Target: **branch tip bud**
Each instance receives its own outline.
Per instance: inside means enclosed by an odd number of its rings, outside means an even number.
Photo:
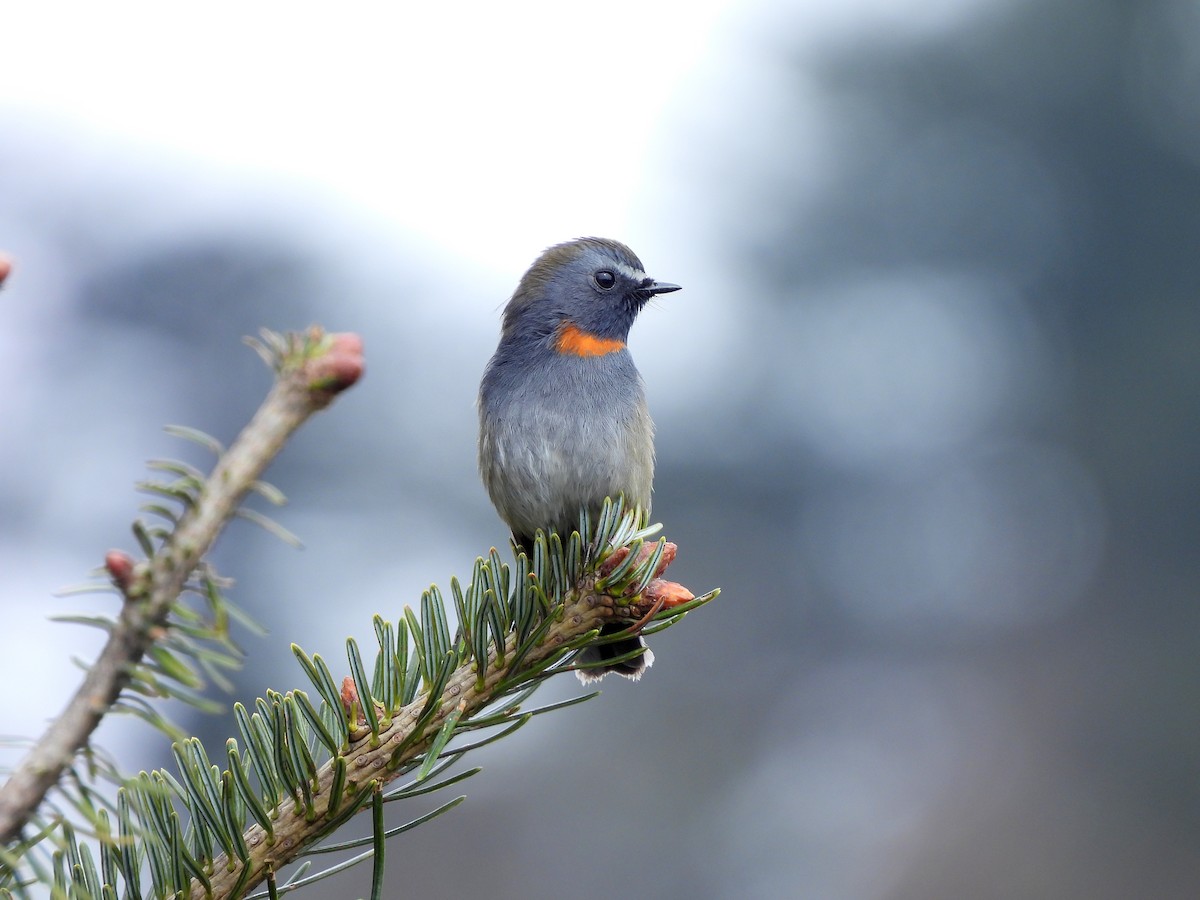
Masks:
[[[114,584],[124,594],[128,594],[133,578],[135,564],[133,558],[128,554],[119,550],[110,550],[105,557],[105,566]]]
[[[310,361],[308,367],[310,389],[332,393],[338,393],[355,384],[363,375],[365,368],[365,361],[363,357],[363,342],[360,336],[354,333],[337,333],[330,336],[330,342],[327,351],[319,357]]]
[[[661,608],[668,609],[681,605],[695,599],[695,595],[683,585],[656,577],[647,586],[643,594],[643,599],[658,604],[661,600]]]

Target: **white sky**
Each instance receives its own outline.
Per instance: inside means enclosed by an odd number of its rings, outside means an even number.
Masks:
[[[296,179],[432,241],[460,247],[469,240],[490,262],[524,260],[543,245],[580,233],[625,233],[631,205],[640,187],[646,146],[656,139],[663,108],[703,58],[729,0],[704,0],[687,4],[619,0],[598,6],[562,3],[318,5],[266,2],[67,4],[18,3],[3,12],[4,51],[0,56],[0,111],[79,126],[95,140],[131,143],[131,153],[193,157],[199,164]]]
[[[149,2],[27,2],[7,5],[0,20],[0,114],[11,122],[24,117],[77,128],[88,142],[117,142],[156,168],[172,157],[257,178],[265,174],[303,182],[374,218],[461,253],[484,265],[508,267],[549,243],[582,233],[607,233],[638,241],[639,198],[647,194],[647,159],[650,149],[673,139],[667,110],[691,80],[709,94],[744,81],[758,56],[745,40],[747,31],[787,34],[787,43],[850,40],[871,32],[895,41],[951,26],[963,16],[1005,0],[810,0],[740,3],[729,0],[607,0],[602,4],[550,2],[356,3],[211,2],[188,4]],[[685,105],[704,104],[694,93]]]

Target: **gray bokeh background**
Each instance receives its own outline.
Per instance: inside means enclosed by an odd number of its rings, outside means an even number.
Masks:
[[[110,608],[110,598],[53,598],[129,537],[145,458],[200,455],[159,430],[178,421],[230,441],[269,385],[242,335],[319,323],[365,337],[367,378],[289,446],[268,475],[293,501],[277,517],[308,545],[299,553],[241,522],[223,537],[216,560],[238,583],[232,595],[272,632],[241,638],[249,656],[236,698],[302,684],[288,642],[339,660],[347,635],[370,641],[372,614],[395,619],[429,582],[468,574],[474,556],[506,538],[474,471],[474,389],[498,332],[499,311],[521,272],[545,244],[595,230],[630,242],[654,275],[686,286],[645,311],[631,341],[659,427],[655,514],[681,550],[671,575],[698,592],[721,585],[722,598],[653,642],[659,662],[639,685],[606,681],[601,699],[541,719],[477,756],[465,806],[394,843],[388,861],[396,896],[733,898],[1194,897],[1200,868],[1200,655],[1197,651],[1200,346],[1200,12],[1187,0],[841,4],[813,2],[703,8],[708,27],[651,119],[640,113],[639,58],[671,56],[670,45],[639,40],[637,20],[560,30],[541,20],[549,40],[583,48],[583,74],[556,52],[531,77],[522,118],[481,121],[475,142],[446,144],[452,169],[422,176],[463,226],[460,243],[397,222],[309,177],[157,145],[151,108],[141,134],[114,137],[84,114],[0,104],[0,245],[18,264],[1,298],[0,596],[5,618],[3,731],[31,734],[60,706],[97,639],[45,616]],[[504,234],[505,217],[538,223],[545,184],[475,202],[456,177],[505,179],[487,160],[515,146],[562,174],[546,229]],[[423,83],[395,83],[394,109],[360,108],[359,117],[395,116],[408,141],[435,157],[444,135],[418,115],[438,103],[436,71]],[[133,769],[169,763],[140,726],[122,721],[100,735]],[[261,21],[262,63],[283,103],[296,104]],[[491,43],[517,42],[532,16],[490,20]],[[464,53],[446,65],[483,92],[491,75]],[[650,31],[688,30],[688,11],[654,9]],[[567,104],[540,104],[538,86],[577,78]],[[232,721],[199,717],[188,725],[219,747]],[[348,84],[331,71],[330,97],[314,98],[314,131]],[[177,78],[161,45],[147,79]],[[566,677],[543,688],[544,701],[579,692]],[[322,895],[365,892],[364,870]],[[608,146],[634,169],[596,166]],[[355,147],[354,115],[344,115],[342,146]]]

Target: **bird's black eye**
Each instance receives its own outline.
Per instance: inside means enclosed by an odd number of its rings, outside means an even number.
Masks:
[[[603,269],[596,272],[593,277],[596,285],[602,290],[611,290],[615,285],[617,280],[615,275],[611,270]]]

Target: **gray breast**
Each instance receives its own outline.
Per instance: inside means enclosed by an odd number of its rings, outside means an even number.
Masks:
[[[517,536],[530,536],[538,527],[568,532],[574,528],[581,506],[597,509],[604,497],[624,493],[627,500],[649,509],[654,465],[653,426],[645,405],[642,383],[627,350],[601,357],[584,359],[554,355],[533,366],[510,366],[492,361],[480,389],[480,468],[487,490],[501,516]]]

